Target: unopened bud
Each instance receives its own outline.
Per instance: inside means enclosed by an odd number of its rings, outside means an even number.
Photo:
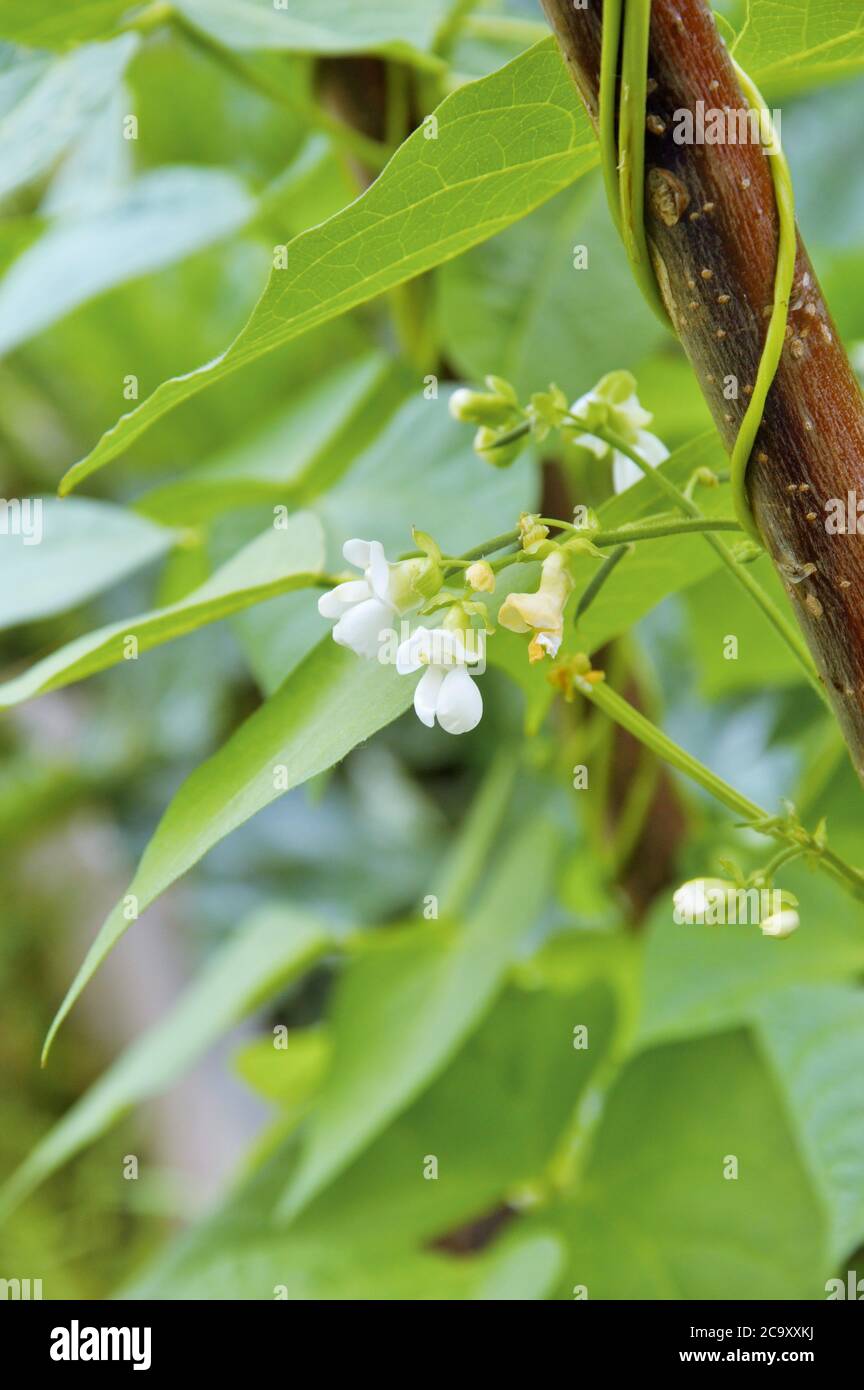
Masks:
[[[466,581],[471,588],[478,592],[494,592],[495,586],[495,574],[490,564],[484,560],[478,560],[468,567],[465,574]]]

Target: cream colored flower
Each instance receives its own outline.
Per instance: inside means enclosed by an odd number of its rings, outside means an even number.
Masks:
[[[535,593],[512,593],[506,598],[499,611],[498,620],[502,626],[516,633],[535,632],[529,647],[529,660],[533,663],[542,659],[547,655],[557,656],[563,637],[563,622],[565,606],[574,586],[566,558],[560,549],[555,549],[543,562],[540,586]]]

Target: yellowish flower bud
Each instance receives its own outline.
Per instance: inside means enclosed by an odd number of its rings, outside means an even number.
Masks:
[[[471,588],[478,592],[494,592],[495,586],[495,574],[490,564],[484,560],[478,560],[468,567],[465,574],[466,581]]]

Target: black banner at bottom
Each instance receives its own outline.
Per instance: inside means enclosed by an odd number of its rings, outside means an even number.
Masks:
[[[299,1351],[317,1344],[298,1340],[307,1330],[313,1305],[301,1312],[294,1303],[202,1302],[97,1303],[20,1301],[7,1303],[2,1312],[4,1361],[61,1380],[74,1376],[98,1376],[101,1370],[142,1375],[187,1370],[228,1374],[236,1368],[248,1375],[269,1366],[290,1366]],[[562,1317],[545,1315],[541,1325],[528,1320],[524,1330],[534,1336],[541,1326],[544,1338],[559,1330],[578,1339],[578,1361],[582,1365],[598,1362],[605,1369],[759,1365],[770,1369],[803,1364],[824,1373],[848,1364],[859,1348],[862,1325],[860,1310],[827,1303],[592,1303],[586,1301],[557,1306]],[[435,1323],[436,1338],[424,1342],[423,1369],[428,1372],[432,1347],[439,1347],[442,1367],[452,1364],[453,1348],[440,1339],[440,1312]],[[487,1334],[477,1350],[486,1360],[490,1345]],[[507,1329],[508,1345],[518,1333],[511,1316]],[[407,1330],[401,1320],[393,1339],[397,1346]],[[360,1347],[368,1341],[369,1323],[365,1322]],[[481,1318],[477,1332],[489,1333]],[[355,1341],[353,1356],[363,1361]]]

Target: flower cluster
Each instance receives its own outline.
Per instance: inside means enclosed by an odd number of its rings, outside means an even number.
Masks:
[[[580,446],[600,460],[611,462],[614,490],[621,493],[642,477],[642,471],[626,450],[636,450],[647,465],[656,467],[670,455],[662,441],[647,429],[654,417],[639,403],[634,376],[626,371],[614,371],[603,377],[591,390],[569,405],[563,392],[553,384],[545,392],[535,393],[525,407],[520,406],[514,387],[494,375],[486,378],[487,392],[459,390],[451,397],[450,410],[457,420],[479,426],[474,443],[475,452],[497,467],[507,466],[515,460],[530,437],[542,443],[552,430],[558,430],[565,441]]]
[[[524,561],[540,567],[536,589],[506,592],[496,614],[499,627],[528,637],[527,656],[530,663],[558,657],[564,640],[565,609],[575,586],[579,557],[603,555],[590,541],[597,519],[581,527],[524,513],[511,537],[519,545],[496,557],[445,557],[431,535],[414,530],[417,552],[401,562],[389,562],[380,541],[349,540],[343,548],[344,559],[362,575],[345,579],[319,598],[319,614],[334,621],[333,639],[364,658],[393,662],[400,677],[421,674],[414,694],[414,708],[422,723],[457,735],[474,729],[481,719],[484,703],[475,678],[483,673],[486,635],[492,633],[483,596],[494,594],[499,570]],[[486,377],[486,391],[456,390],[449,400],[453,417],[476,426],[475,451],[498,467],[515,460],[529,436],[541,442],[555,429],[565,440],[579,442],[595,454],[609,451],[618,482],[625,482],[615,442],[636,448],[653,464],[667,456],[662,444],[644,430],[651,418],[638,401],[632,376],[621,371],[604,377],[593,390],[571,405],[557,386],[533,395],[524,408],[511,384],[496,376]],[[457,578],[462,587],[448,587]],[[397,626],[401,640],[393,642]]]
[[[425,557],[390,563],[380,541],[349,540],[342,550],[346,560],[362,571],[362,578],[345,580],[319,598],[319,614],[334,621],[333,639],[366,659],[392,660],[400,677],[423,673],[415,689],[414,708],[420,720],[430,728],[437,724],[449,734],[462,734],[477,727],[484,707],[475,678],[485,668],[485,636],[494,630],[488,623],[485,603],[475,595],[495,592],[496,564],[482,558],[469,563],[445,561],[432,538],[414,533],[426,550]],[[499,609],[498,623],[512,632],[529,635],[528,656],[531,663],[558,654],[564,634],[564,610],[574,586],[572,567],[577,556],[594,547],[579,538],[559,543],[546,540],[548,529],[531,516],[523,516],[519,530],[524,544],[516,556],[507,555],[507,562],[539,560],[541,566],[539,584],[533,592],[509,592]],[[464,587],[461,593],[445,587],[445,575],[450,566],[461,564]],[[393,634],[398,623],[402,636],[394,651]],[[436,626],[429,625],[436,616],[442,619]],[[422,620],[412,629],[412,617]]]
[[[689,879],[673,893],[674,921],[678,923],[705,925],[745,924],[758,925],[765,937],[787,938],[800,926],[796,897],[785,890],[768,888],[764,879],[758,875],[747,881],[736,874],[736,881],[717,878]]]

